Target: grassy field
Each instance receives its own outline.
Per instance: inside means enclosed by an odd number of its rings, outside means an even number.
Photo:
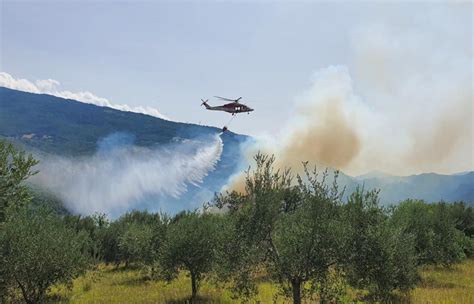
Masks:
[[[72,288],[67,288],[63,286],[55,287],[51,292],[51,296],[59,302],[66,303],[185,303],[190,296],[190,280],[183,274],[177,279],[169,284],[164,282],[145,279],[144,274],[136,270],[116,269],[112,267],[101,267],[97,270],[90,272],[74,281]],[[401,303],[474,303],[474,260],[468,260],[449,269],[428,267],[421,271],[422,281],[416,289],[411,292],[409,296],[402,298]],[[231,292],[227,289],[208,282],[203,282],[200,289],[200,303],[237,303],[241,301],[233,299]],[[256,303],[272,303],[277,290],[276,286],[269,283],[260,283],[259,288],[259,295],[251,302]],[[290,301],[280,296],[276,303],[290,303]],[[349,290],[349,294],[357,294],[353,291]],[[307,300],[306,303],[315,302]],[[352,300],[348,302],[356,302]]]
[[[410,296],[412,303],[474,303],[474,259],[464,261],[464,262],[449,269],[431,267],[424,269],[421,273],[422,277],[422,281],[418,288],[413,291]]]

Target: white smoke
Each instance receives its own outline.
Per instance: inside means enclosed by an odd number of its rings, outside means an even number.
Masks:
[[[309,161],[314,164],[336,168],[353,175],[363,174],[375,170],[397,175],[406,175],[430,172],[450,174],[474,169],[474,106],[472,5],[450,6],[446,9],[429,6],[420,14],[401,15],[397,13],[382,14],[379,21],[370,21],[351,30],[350,62],[346,65],[329,66],[316,71],[307,90],[295,98],[296,102],[291,119],[281,128],[281,134],[272,138],[265,137],[250,148],[248,155],[253,155],[259,150],[275,154],[280,166],[290,166],[297,170],[301,167],[301,161]]]
[[[123,111],[138,113],[144,114],[168,120],[171,120],[156,109],[151,107],[146,107],[140,106],[136,107],[132,107],[126,104],[114,104],[107,99],[96,95],[88,91],[73,92],[66,90],[61,90],[59,81],[52,79],[37,80],[34,83],[26,79],[16,78],[5,72],[0,72],[0,86],[12,89],[38,94],[47,94],[59,97],[78,101],[103,107],[107,107]]]
[[[178,197],[186,191],[188,184],[199,185],[203,180],[215,167],[223,151],[223,142],[218,134],[210,142],[196,141],[189,141],[161,148],[150,149],[131,145],[127,145],[110,149],[100,149],[94,156],[81,159],[77,159],[54,156],[43,157],[38,167],[40,173],[32,179],[32,182],[48,189],[62,199],[68,209],[76,213],[87,214],[98,212],[109,214],[118,214],[137,207],[141,200],[151,196],[165,196]],[[152,206],[148,209],[157,209],[162,206]]]
[[[472,5],[452,4],[445,7],[434,6],[426,6],[422,14],[394,15],[374,23],[355,28],[352,34],[353,64],[351,73],[354,91],[363,99],[365,108],[370,110],[371,118],[359,126],[359,132],[363,135],[361,152],[348,169],[353,172],[363,173],[370,170],[381,170],[396,174],[410,174],[426,172],[452,173],[474,169],[474,118],[473,113],[474,97],[473,69],[474,65],[473,48]]]

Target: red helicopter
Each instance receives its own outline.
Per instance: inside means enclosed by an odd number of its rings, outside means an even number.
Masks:
[[[223,111],[226,112],[230,113],[234,115],[238,113],[243,113],[247,112],[248,114],[255,110],[239,102],[242,98],[243,97],[240,97],[236,99],[231,99],[218,96],[213,96],[215,97],[222,100],[226,101],[230,101],[230,103],[218,106],[210,106],[208,103],[207,105],[208,99],[206,100],[201,99],[202,103],[201,105],[204,105],[207,110]]]
[[[230,113],[234,116],[239,113],[244,113],[251,114],[249,113],[255,110],[251,108],[246,105],[239,102],[242,98],[243,97],[240,97],[236,99],[231,99],[218,96],[213,96],[221,100],[228,101],[230,101],[230,103],[218,106],[211,106],[207,103],[208,99],[205,100],[201,99],[202,103],[201,105],[204,105],[207,110],[222,111]],[[222,132],[224,132],[228,130],[227,126],[223,126]]]

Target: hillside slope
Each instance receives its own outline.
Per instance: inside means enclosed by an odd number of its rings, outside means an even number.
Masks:
[[[450,202],[457,201],[463,201],[470,204],[474,203],[474,172],[470,172],[459,174],[447,175],[432,173],[426,173],[417,175],[403,176],[404,177],[380,174],[375,177],[360,177],[356,178],[357,183],[364,186],[367,190],[374,188],[381,189],[380,198],[383,204],[395,203],[409,198],[416,199],[422,199],[429,202],[444,201]]]
[[[82,159],[95,156],[106,138],[119,138],[113,144],[119,146],[132,143],[134,147],[143,147],[149,149],[174,149],[176,144],[182,144],[180,150],[190,142],[209,142],[211,137],[221,132],[218,128],[169,121],[146,115],[116,110],[64,99],[49,95],[28,93],[0,87],[0,136],[23,146],[37,155],[54,155],[71,159]],[[350,194],[358,185],[368,189],[376,188],[381,190],[380,197],[384,205],[393,204],[408,198],[421,199],[428,201],[462,201],[474,204],[474,172],[465,172],[461,174],[445,175],[430,173],[401,177],[376,172],[357,177],[341,174],[339,182],[346,187],[346,195]],[[141,201],[118,210],[117,214],[131,208],[136,208],[174,212],[186,209],[199,207],[203,202],[210,199],[215,191],[219,191],[231,175],[237,171],[242,164],[241,146],[249,137],[227,132],[221,136],[223,143],[223,151],[214,169],[207,174],[201,182],[188,184],[186,193],[178,196],[154,197],[139,198]],[[117,134],[127,135],[116,137]]]
[[[18,140],[29,146],[37,148],[45,152],[71,156],[89,155],[95,152],[98,140],[116,132],[126,132],[135,135],[135,144],[141,146],[150,146],[167,143],[177,138],[189,139],[205,135],[214,134],[220,130],[216,128],[170,121],[142,114],[121,111],[105,107],[88,104],[44,94],[34,94],[0,87],[0,136]],[[246,137],[227,132],[223,140],[229,143],[243,141]]]
[[[213,137],[220,133],[220,129],[211,127],[169,121],[146,115],[106,108],[48,95],[27,93],[0,87],[0,136],[17,144],[32,152],[41,159],[47,159],[56,156],[69,160],[81,160],[94,158],[105,143],[119,147],[130,144],[137,148],[145,148],[151,151],[163,151],[172,156],[173,150],[178,147],[181,152],[192,157],[198,141],[203,145],[210,142]],[[223,143],[223,150],[214,169],[207,174],[201,184],[186,184],[187,190],[185,194],[178,197],[171,196],[158,198],[155,196],[140,198],[141,201],[129,207],[176,212],[183,209],[199,207],[226,183],[229,176],[235,172],[240,163],[240,144],[249,138],[229,132],[220,135]],[[127,210],[123,208],[116,212],[122,212]],[[167,171],[161,174],[166,177]]]

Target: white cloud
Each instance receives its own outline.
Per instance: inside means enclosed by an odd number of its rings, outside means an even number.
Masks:
[[[0,86],[6,87],[12,89],[19,90],[27,92],[36,93],[41,93],[37,86],[31,82],[25,79],[17,79],[13,78],[10,74],[4,72],[0,72]]]
[[[168,120],[170,119],[162,114],[156,108],[139,106],[137,107],[133,107],[126,104],[113,104],[107,99],[96,95],[88,91],[73,92],[60,89],[60,82],[53,79],[36,80],[34,83],[26,79],[16,78],[5,72],[0,72],[0,86],[16,90],[39,94],[47,94],[63,98],[76,100],[85,103],[92,104],[103,107],[108,107],[119,110],[124,111],[144,114]]]
[[[56,80],[51,79],[48,79],[44,80],[38,80],[35,82],[37,87],[42,91],[54,91],[55,89],[55,87],[60,85],[60,82]]]

